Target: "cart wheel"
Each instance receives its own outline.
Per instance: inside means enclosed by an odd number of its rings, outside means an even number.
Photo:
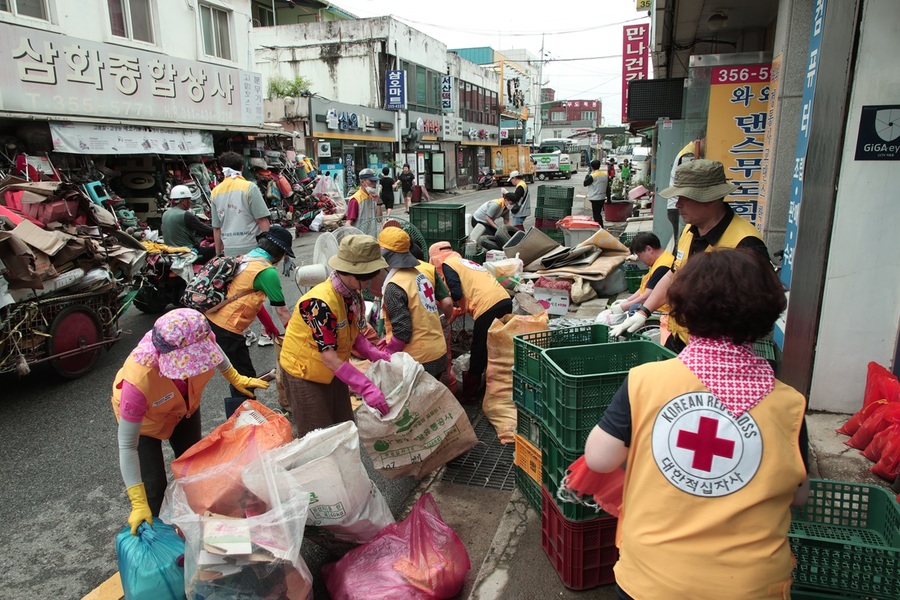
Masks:
[[[49,352],[51,356],[59,354],[102,341],[101,327],[96,316],[92,311],[79,306],[70,306],[59,313],[53,322],[50,331]],[[99,347],[92,350],[62,358],[50,360],[51,367],[62,377],[68,379],[75,379],[89,372],[98,359],[101,349]]]
[[[545,173],[542,173],[538,174],[538,179],[541,181],[543,181],[547,179],[547,177]]]

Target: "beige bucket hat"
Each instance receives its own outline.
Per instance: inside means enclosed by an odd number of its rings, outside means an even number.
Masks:
[[[374,237],[367,235],[351,235],[343,238],[337,254],[329,259],[328,265],[338,271],[355,275],[362,275],[375,272],[389,266],[381,254],[380,245]]]
[[[719,200],[737,190],[738,186],[728,182],[725,176],[724,167],[720,161],[697,159],[678,166],[675,171],[673,185],[663,190],[660,195],[665,198],[684,197],[695,201],[704,203]]]

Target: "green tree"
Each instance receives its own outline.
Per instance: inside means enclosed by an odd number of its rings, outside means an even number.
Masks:
[[[270,79],[268,86],[268,99],[304,96],[308,96],[310,92],[311,81],[301,76],[297,76],[291,79],[280,76],[276,76]]]

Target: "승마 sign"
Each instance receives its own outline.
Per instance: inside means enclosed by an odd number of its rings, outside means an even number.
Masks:
[[[0,110],[61,116],[93,116],[201,124],[259,126],[263,124],[263,97],[261,75],[255,73],[133,49],[88,41],[50,32],[28,29],[0,23],[0,77],[7,83],[0,98]]]

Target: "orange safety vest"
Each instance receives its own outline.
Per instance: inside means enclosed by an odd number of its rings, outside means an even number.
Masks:
[[[123,381],[127,381],[141,391],[147,400],[147,411],[141,424],[140,435],[163,440],[169,439],[175,427],[183,418],[191,416],[199,408],[203,390],[215,372],[214,368],[188,380],[188,398],[185,399],[172,380],[160,375],[157,367],[149,367],[139,364],[129,356],[114,378],[111,401],[117,421],[121,418],[119,410],[121,399]]]
[[[616,535],[621,557],[615,567],[616,581],[630,596],[644,600],[670,600],[674,598],[723,598],[747,600],[786,598],[790,588],[793,560],[787,534],[791,519],[790,505],[795,491],[806,475],[798,440],[805,410],[805,399],[800,393],[776,379],[774,390],[753,408],[736,419],[681,361],[675,359],[639,366],[630,371],[627,388],[631,404],[632,439],[628,452],[622,508]]]
[[[256,318],[261,306],[266,298],[266,294],[261,291],[254,290],[226,304],[216,311],[205,313],[208,319],[223,329],[238,334],[242,334]],[[273,266],[271,262],[262,257],[244,257],[245,266],[237,276],[230,283],[226,298],[253,289],[254,281],[257,275],[265,269]]]
[[[460,279],[463,295],[467,302],[467,306],[474,319],[478,319],[481,315],[499,302],[510,298],[508,293],[484,267],[472,261],[455,256],[451,256],[445,260],[443,264],[448,265],[456,272]]]
[[[323,362],[311,328],[299,314],[290,320],[286,329],[280,360],[281,367],[294,377],[317,383],[330,384],[335,375]],[[300,304],[308,299],[319,299],[324,300],[337,319],[337,355],[343,362],[348,360],[353,345],[360,330],[357,322],[349,319],[345,300],[334,288],[329,279],[312,288],[308,293],[301,297],[295,308],[295,314],[299,310]]]
[[[643,294],[652,275],[658,267],[666,267],[671,268],[675,259],[675,258],[669,251],[664,251],[654,262],[653,264],[646,274],[642,277],[638,293]],[[668,304],[664,304],[655,310],[657,312],[667,313],[670,311]]]
[[[720,248],[736,248],[739,243],[746,238],[751,237],[762,238],[758,230],[748,221],[734,214],[730,223],[717,242],[706,247],[707,252]],[[678,244],[677,252],[672,269],[676,273],[689,259],[693,235],[690,231],[690,225],[686,225]],[[686,328],[680,325],[670,316],[668,320],[668,328],[671,333],[686,344],[689,338],[689,334]]]
[[[417,361],[423,363],[434,361],[447,354],[447,346],[440,318],[440,313],[435,294],[434,283],[429,280],[428,276],[417,268],[397,270],[386,283],[396,284],[406,293],[412,321],[412,338],[403,350]],[[392,337],[392,327],[385,307],[383,313],[385,318],[386,336],[388,340]]]

